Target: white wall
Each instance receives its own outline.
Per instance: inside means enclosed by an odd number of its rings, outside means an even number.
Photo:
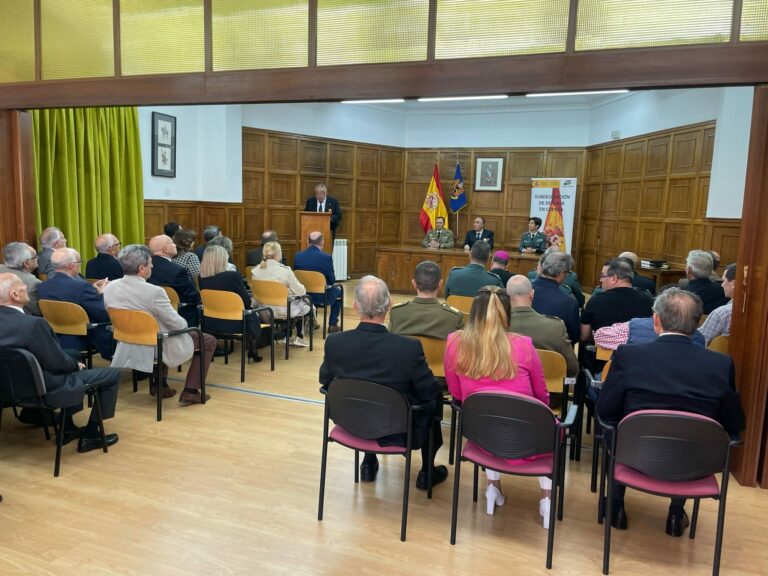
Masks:
[[[240,202],[242,198],[242,123],[240,106],[210,106],[139,107],[139,118],[144,180],[144,198],[156,200],[203,200],[225,202]],[[151,112],[160,112],[177,118],[176,161],[176,178],[151,176]]]

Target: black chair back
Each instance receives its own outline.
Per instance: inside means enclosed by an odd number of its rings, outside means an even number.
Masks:
[[[38,362],[32,353],[26,350],[18,348],[0,348],[0,402],[7,405],[14,404],[24,400],[39,400],[47,393],[42,371]]]
[[[616,461],[649,476],[667,481],[688,481],[703,478],[723,471],[726,465],[730,438],[720,424],[708,418],[694,414],[669,411],[656,410],[636,412],[627,416],[617,426],[616,447]]]
[[[406,433],[408,429],[409,404],[405,397],[398,392],[385,386],[362,380],[338,378],[332,381],[328,388],[326,399],[328,407],[330,419],[353,435],[365,439],[376,439],[393,434]]]
[[[486,393],[475,393],[464,400],[461,410],[462,435],[470,441],[497,457],[514,459],[552,452],[557,431],[557,425],[551,410],[541,402],[527,396]]]

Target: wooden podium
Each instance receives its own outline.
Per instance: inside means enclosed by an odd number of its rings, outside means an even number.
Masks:
[[[333,244],[330,226],[331,218],[331,212],[320,212],[300,211],[300,246],[302,251],[308,248],[308,236],[310,232],[317,231],[323,233],[324,243],[323,251],[331,255],[333,248]]]

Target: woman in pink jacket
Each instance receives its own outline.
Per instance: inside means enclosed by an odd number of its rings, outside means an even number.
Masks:
[[[479,391],[498,391],[513,392],[530,396],[548,404],[549,398],[540,359],[529,337],[507,332],[509,328],[510,302],[509,297],[503,289],[490,285],[479,290],[474,300],[465,329],[449,334],[444,360],[445,373],[448,389],[459,402]],[[505,501],[500,484],[500,473],[487,468],[488,485],[486,490],[487,514],[492,515],[496,506],[502,506]],[[540,486],[542,490],[539,511],[543,518],[544,529],[548,527],[551,486],[551,479],[540,476]]]

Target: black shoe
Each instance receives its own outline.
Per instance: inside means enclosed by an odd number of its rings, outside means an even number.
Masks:
[[[52,425],[53,421],[48,411],[37,408],[23,408],[19,413],[18,419],[21,423],[34,426]]]
[[[255,363],[263,362],[262,361],[263,359],[258,352],[248,352],[248,358]]]
[[[102,440],[100,436],[92,438],[88,437],[81,437],[78,443],[77,451],[81,453],[89,452],[90,451],[103,448]],[[117,443],[119,439],[117,434],[106,434],[106,442],[107,446],[111,446]]]
[[[671,511],[669,512],[666,523],[666,533],[674,537],[681,537],[685,529],[689,526],[690,522],[687,513],[683,510],[682,515],[678,515]]]
[[[617,529],[622,530],[626,530],[628,526],[628,521],[624,506],[618,508],[613,510],[612,515],[612,526]]]
[[[443,465],[438,465],[433,468],[433,478],[432,487],[443,482],[447,479],[448,473],[447,467]],[[427,473],[426,469],[421,469],[418,475],[416,485],[417,489],[422,490],[428,490],[427,479]]]
[[[80,428],[76,428],[70,429],[65,429],[63,433],[63,438],[62,445],[66,445],[76,439],[80,439],[83,435],[85,429],[84,427]]]
[[[136,370],[135,372],[137,381],[142,381],[150,378],[153,374],[148,372],[144,372]]]
[[[361,481],[366,482],[374,482],[379,468],[379,464],[377,458],[371,463],[367,463],[364,461],[360,466],[360,477]]]

